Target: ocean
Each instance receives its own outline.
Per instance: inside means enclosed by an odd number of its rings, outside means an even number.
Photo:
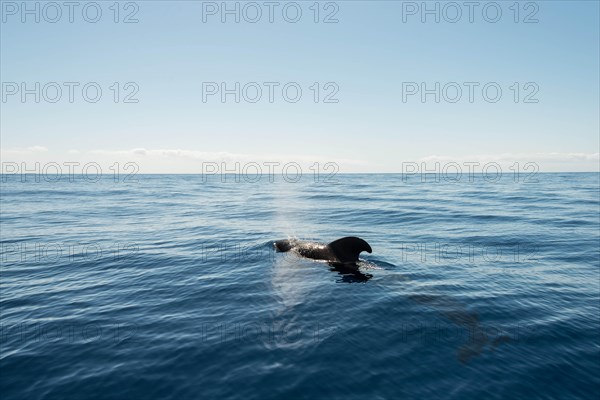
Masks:
[[[458,182],[397,174],[342,174],[327,182],[307,176],[295,183],[280,178],[255,181],[234,176],[142,175],[126,181],[107,176],[95,181],[62,177],[56,181],[4,175],[1,190],[0,353],[0,391],[3,399],[339,399],[595,399],[600,390],[600,175],[596,173],[540,173],[532,182],[508,174],[495,182],[478,175]],[[273,251],[273,241],[292,237],[326,243],[345,236],[360,236],[372,246],[373,254],[361,253],[360,273],[341,272],[328,264]]]

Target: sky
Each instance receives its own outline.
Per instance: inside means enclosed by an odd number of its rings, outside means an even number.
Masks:
[[[599,1],[477,2],[327,1],[267,2],[143,1],[111,2],[27,2],[1,1],[2,17],[0,45],[2,162],[29,168],[34,163],[96,162],[102,165],[136,163],[141,173],[201,173],[210,162],[229,169],[233,164],[297,162],[303,166],[334,163],[341,172],[402,172],[408,164],[430,169],[454,163],[498,163],[504,168],[532,163],[542,171],[598,171],[600,142],[599,109]]]

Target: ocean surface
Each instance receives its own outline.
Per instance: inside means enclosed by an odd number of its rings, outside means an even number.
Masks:
[[[596,173],[538,174],[536,183],[506,175],[494,183],[479,175],[456,182],[390,174],[337,175],[334,182],[316,182],[312,175],[293,183],[277,177],[253,182],[228,176],[204,180],[198,175],[140,175],[127,183],[107,175],[97,182],[65,177],[54,183],[5,175],[1,186],[0,391],[1,399],[434,399],[596,399],[600,389],[600,175]],[[372,246],[373,254],[361,254],[360,273],[346,274],[323,263],[273,251],[273,240],[295,237],[327,243],[343,236],[360,236]]]

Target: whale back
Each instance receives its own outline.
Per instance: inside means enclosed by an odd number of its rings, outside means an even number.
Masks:
[[[328,246],[341,263],[354,263],[358,260],[359,254],[363,251],[370,253],[372,252],[371,246],[363,239],[356,237],[343,237],[345,238],[338,239],[328,244]]]

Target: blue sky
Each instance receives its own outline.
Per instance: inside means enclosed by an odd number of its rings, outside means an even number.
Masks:
[[[21,2],[3,2],[1,31],[2,129],[2,160],[15,162],[80,161],[91,160],[104,163],[132,161],[141,165],[141,172],[199,172],[201,161],[259,161],[338,162],[341,172],[400,172],[402,162],[496,161],[504,164],[536,162],[543,171],[597,171],[599,146],[599,3],[595,1],[551,1],[529,2],[476,2],[471,23],[465,2],[457,2],[463,17],[452,23],[456,10],[442,2],[426,2],[429,9],[440,8],[440,23],[431,15],[421,15],[422,2],[366,1],[319,2],[319,23],[314,23],[314,1],[296,2],[303,13],[297,23],[286,22],[282,10],[284,5],[293,19],[297,5],[276,1],[273,22],[269,22],[268,7],[257,1],[263,15],[257,23],[244,21],[243,2],[239,2],[240,23],[231,15],[222,23],[219,2],[183,1],[121,2],[117,24],[112,1],[98,2],[103,13],[97,24],[85,21],[81,9],[90,2],[80,2],[70,23],[66,6],[56,24],[49,22],[57,13],[44,2],[39,2],[40,23],[34,21],[35,15],[22,15]],[[228,94],[223,103],[218,94],[203,98],[203,82],[225,83],[229,88],[257,81],[263,93],[255,104]],[[433,95],[405,95],[411,82],[433,90],[439,81],[440,103],[436,103]],[[92,81],[102,89],[102,97],[95,104],[84,99],[80,88]],[[287,102],[280,88],[290,82],[303,91],[299,102]],[[481,90],[485,84],[492,87],[503,91],[497,102],[487,101]],[[55,104],[46,100],[55,95],[51,84],[45,97],[41,89],[51,81],[62,87],[62,96]],[[21,100],[21,83],[32,90],[39,81],[41,101],[36,104],[33,93]],[[276,82],[273,101],[269,103],[266,82]],[[336,103],[323,103],[324,96],[337,88]],[[137,88],[136,103],[124,103],[124,96]],[[71,104],[65,82],[77,82]],[[474,82],[473,102],[463,82]],[[123,17],[133,12],[137,23],[123,23]],[[323,23],[324,17],[333,12],[337,23]],[[456,85],[461,87],[462,97],[454,103]],[[254,17],[254,7],[246,6],[247,18]],[[498,8],[503,12],[496,24],[492,21]],[[319,101],[314,103],[315,82],[319,88]],[[115,81],[119,89],[119,100],[114,103]],[[88,7],[87,17],[93,20],[95,9]],[[539,22],[524,23],[528,17]]]

